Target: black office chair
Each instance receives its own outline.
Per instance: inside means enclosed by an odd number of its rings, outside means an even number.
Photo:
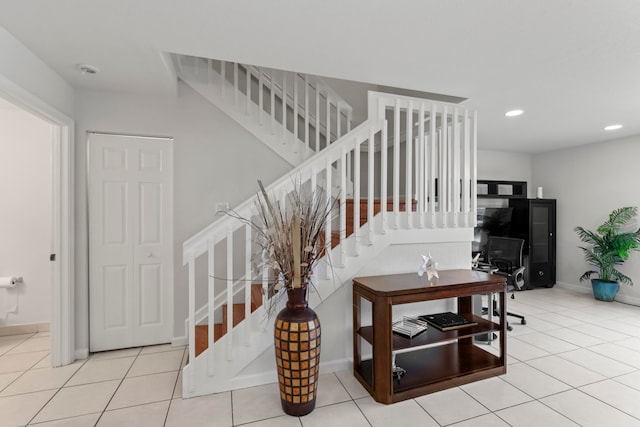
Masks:
[[[515,299],[515,290],[521,290],[525,287],[524,278],[525,267],[523,266],[522,257],[524,243],[524,239],[519,239],[503,237],[492,237],[488,240],[486,248],[486,254],[487,262],[491,265],[493,273],[507,277],[507,291],[512,291],[511,299]],[[513,313],[507,311],[506,315],[520,319],[522,325],[526,324],[525,316]],[[493,314],[498,315],[496,301],[493,301]],[[512,327],[507,324],[507,329],[512,331]],[[485,311],[483,308],[483,313],[487,313],[488,309]]]

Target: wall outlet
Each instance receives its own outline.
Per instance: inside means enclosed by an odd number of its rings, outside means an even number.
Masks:
[[[215,214],[218,216],[224,215],[225,213],[229,211],[229,203],[227,202],[218,202],[220,203],[216,203],[216,210]]]

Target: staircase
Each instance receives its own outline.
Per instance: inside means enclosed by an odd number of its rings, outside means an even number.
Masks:
[[[350,131],[352,123],[352,107],[320,78],[303,74],[231,62],[174,54],[174,63],[178,72],[178,77],[241,125],[293,166],[297,165],[328,146]]]
[[[315,291],[309,294],[309,305],[313,308],[357,274],[370,260],[391,244],[402,243],[446,242],[453,235],[475,225],[476,199],[476,115],[461,106],[408,97],[369,92],[368,120],[324,147],[267,188],[268,194],[284,205],[296,181],[309,188],[338,188],[338,207],[331,212],[332,220],[327,224],[324,240],[328,256],[320,262],[313,279]],[[206,227],[183,244],[183,263],[188,266],[189,314],[188,320],[189,362],[183,371],[183,392],[186,398],[256,384],[238,375],[245,367],[273,345],[273,329],[265,308],[274,295],[269,295],[267,286],[271,273],[267,267],[258,272],[252,267],[253,241],[252,229],[247,223],[226,215]],[[255,214],[255,196],[233,209],[240,217],[249,218]]]

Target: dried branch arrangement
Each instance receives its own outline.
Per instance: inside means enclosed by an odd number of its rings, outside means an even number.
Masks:
[[[267,265],[274,273],[268,289],[269,295],[274,295],[283,290],[302,288],[312,285],[311,280],[314,269],[318,261],[326,255],[325,229],[336,203],[336,198],[328,197],[324,189],[318,188],[312,189],[304,187],[300,182],[296,182],[293,190],[282,201],[267,193],[261,181],[258,181],[260,191],[256,202],[257,216],[252,218],[244,218],[233,214],[231,215],[251,225],[255,234],[255,241],[259,248],[256,265],[258,272]]]
[[[258,181],[260,189],[257,204],[259,221],[256,225],[257,235],[257,241],[261,248],[262,254],[262,261],[271,267],[279,279],[275,286],[277,292],[282,285],[286,290],[308,286],[316,262],[325,255],[324,233],[327,222],[330,218],[336,199],[331,198],[327,199],[326,194],[323,189],[316,189],[304,191],[299,182],[288,196],[284,207],[278,202],[274,203],[265,190],[262,183]]]

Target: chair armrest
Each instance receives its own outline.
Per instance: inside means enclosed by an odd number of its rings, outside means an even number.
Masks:
[[[512,274],[514,287],[518,290],[522,290],[523,289],[525,285],[524,274],[526,267],[522,266],[514,270]]]

